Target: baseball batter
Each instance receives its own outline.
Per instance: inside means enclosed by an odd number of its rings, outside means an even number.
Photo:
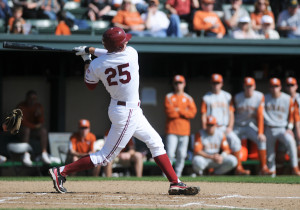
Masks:
[[[112,124],[103,148],[99,151],[83,157],[77,161],[62,167],[48,169],[53,181],[54,187],[58,192],[63,193],[68,191],[62,186],[66,180],[66,176],[74,172],[89,169],[99,165],[105,166],[109,162],[113,160],[127,144],[133,135],[145,143],[149,149],[155,161],[164,173],[170,182],[169,195],[179,194],[188,195],[194,195],[199,193],[199,187],[188,187],[179,180],[173,168],[167,155],[161,138],[149,123],[143,114],[140,107],[139,92],[139,73],[138,54],[135,49],[126,45],[131,38],[131,35],[124,32],[124,30],[118,27],[114,27],[107,30],[102,37],[102,42],[106,50],[83,46],[74,48],[83,59],[85,63],[85,73],[84,79],[86,84],[89,89],[94,89],[99,81],[103,83],[111,98],[108,113],[110,120]],[[99,57],[91,62],[91,53]]]
[[[240,153],[241,147],[241,141],[238,137],[233,131],[234,119],[234,107],[233,107],[231,94],[227,92],[222,90],[223,84],[223,79],[222,75],[218,74],[212,74],[211,81],[212,91],[207,93],[203,97],[201,107],[201,112],[202,128],[206,130],[206,119],[208,115],[214,116],[216,118],[218,125],[218,129],[222,130],[226,135],[230,148],[235,157],[237,158],[238,162],[236,170],[236,175],[249,175],[250,171],[243,168],[241,161]]]
[[[300,172],[298,167],[297,158],[297,154],[296,143],[292,133],[293,126],[294,112],[293,101],[291,97],[285,93],[281,92],[281,81],[277,78],[270,78],[270,93],[265,95],[265,123],[266,127],[265,129],[265,133],[267,140],[267,154],[268,166],[270,170],[274,173],[276,173],[275,156],[275,144],[277,140],[284,144],[288,151],[290,158],[293,174],[300,176]]]
[[[217,122],[216,118],[212,116],[208,116],[206,122],[206,130],[201,130],[195,135],[194,152],[194,157],[192,163],[193,168],[195,172],[201,175],[206,168],[214,168],[214,174],[219,175],[224,174],[228,172],[237,166],[237,161],[236,157],[230,154],[230,149],[224,133],[219,129],[217,129]]]
[[[267,168],[266,157],[266,138],[264,134],[264,118],[263,114],[264,104],[264,95],[260,92],[255,90],[256,86],[255,81],[252,77],[245,77],[244,80],[244,91],[243,91],[234,96],[235,116],[235,121],[234,132],[238,135],[240,139],[248,139],[254,142],[258,146],[261,168],[260,175],[270,175],[273,173]]]

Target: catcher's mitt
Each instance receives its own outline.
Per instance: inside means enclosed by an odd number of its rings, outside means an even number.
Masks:
[[[15,109],[7,116],[2,124],[3,129],[4,131],[8,131],[12,134],[14,135],[18,133],[20,128],[23,116],[21,109]]]

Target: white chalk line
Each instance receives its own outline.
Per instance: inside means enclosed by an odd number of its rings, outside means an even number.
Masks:
[[[179,208],[195,206],[210,207],[220,208],[237,209],[242,209],[257,210],[262,208],[241,207],[224,205],[208,204],[203,201],[199,202],[193,202],[189,203],[172,205],[166,204],[141,204],[123,203],[119,204],[115,203],[56,203],[52,203],[50,204],[57,205],[91,205],[100,206],[98,205],[107,206],[128,206],[157,207],[170,207]],[[228,195],[217,198],[200,198],[205,200],[218,199],[242,198],[245,199],[300,199],[300,197],[281,197],[259,196],[252,196],[232,195]],[[21,199],[26,197],[22,197],[6,197],[0,198],[0,207],[2,203],[3,204],[35,204],[44,205],[50,202],[35,202],[15,201],[11,201]],[[137,200],[145,200],[149,201],[149,199],[145,197],[145,198],[138,197],[132,196],[127,197],[125,196],[103,195],[98,197],[101,199],[118,199],[120,200],[129,198]],[[179,196],[173,198],[179,198],[179,200],[158,200],[161,202],[165,202],[176,201],[178,202],[183,199],[195,198],[193,197],[177,197]],[[42,196],[44,195],[48,195],[51,193],[33,193],[33,194]],[[93,197],[97,195],[76,195],[76,197],[84,197],[89,196]],[[150,199],[156,201],[158,199]],[[70,199],[76,199],[75,197]]]

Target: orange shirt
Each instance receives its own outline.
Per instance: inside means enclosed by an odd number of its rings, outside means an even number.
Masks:
[[[251,20],[254,20],[256,24],[257,25],[261,25],[262,23],[261,24],[261,19],[263,15],[268,15],[272,17],[274,22],[274,19],[275,21],[274,15],[272,11],[268,11],[268,13],[264,14],[258,14],[253,12],[252,14],[251,12]]]
[[[69,27],[64,21],[60,21],[56,28],[55,35],[71,35],[71,32]]]
[[[122,10],[119,10],[112,20],[112,23],[117,23],[129,26],[137,25],[145,23],[144,22],[141,17],[139,12],[130,12]]]
[[[23,116],[22,125],[32,129],[33,128],[38,124],[44,123],[44,110],[43,106],[39,103],[37,103],[31,106],[28,106],[25,102],[21,102],[17,107],[21,109],[23,113]]]
[[[166,128],[166,133],[168,134],[183,135],[190,135],[190,119],[194,118],[197,112],[197,110],[196,106],[192,97],[185,93],[180,95],[174,93],[170,93],[166,95],[165,100],[165,112],[167,117]]]
[[[92,133],[91,132],[87,134],[87,135],[82,142],[81,139],[81,138],[78,132],[74,133],[70,138],[70,140],[72,145],[72,149],[77,152],[82,153],[88,153],[94,150],[94,143],[96,140],[96,136]]]
[[[217,34],[221,33],[221,34],[225,35],[226,31],[224,26],[217,14],[213,12],[197,11],[194,16],[193,23],[194,30],[201,30],[210,31]],[[211,29],[213,25],[217,25],[219,26],[212,29]]]

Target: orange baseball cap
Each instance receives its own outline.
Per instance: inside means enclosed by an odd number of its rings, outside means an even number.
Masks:
[[[286,84],[290,84],[295,85],[297,84],[297,80],[293,77],[288,77],[286,80]]]
[[[207,116],[207,124],[209,125],[213,125],[217,124],[217,121],[215,117],[213,116]]]
[[[184,76],[180,75],[175,75],[173,79],[174,82],[185,82],[185,80]]]
[[[212,74],[211,78],[211,82],[223,82],[223,78],[222,75],[218,74]]]
[[[215,3],[215,0],[201,0],[201,3],[209,3],[207,4],[213,3],[211,4]]]
[[[250,86],[255,85],[255,79],[251,77],[245,77],[244,79],[244,83],[246,86]]]
[[[85,127],[83,128],[89,128],[90,126],[90,121],[85,119],[81,119],[80,121],[79,119],[79,127],[81,128]]]
[[[275,78],[271,78],[270,81],[270,85],[273,86],[277,86],[275,85],[281,86],[281,81],[277,78],[273,77]]]

